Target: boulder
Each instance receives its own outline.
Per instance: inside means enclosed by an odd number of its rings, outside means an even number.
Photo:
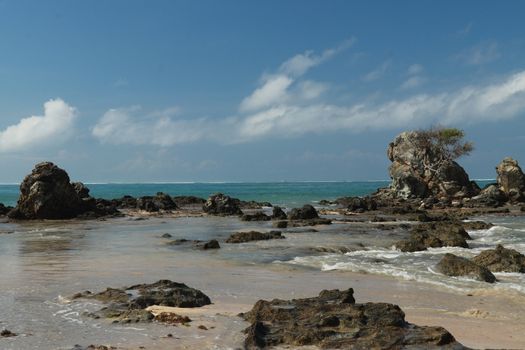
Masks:
[[[211,215],[243,215],[242,211],[240,208],[240,200],[223,194],[218,192],[217,194],[211,195],[204,204],[203,207],[203,211]]]
[[[286,238],[281,234],[281,231],[260,232],[256,231],[249,231],[247,232],[238,232],[231,235],[226,241],[226,243],[242,243],[252,241],[266,240],[273,239],[282,239]]]
[[[470,260],[462,257],[459,257],[453,254],[447,253],[441,260],[437,265],[438,271],[448,276],[466,276],[471,277],[477,280],[492,283],[496,282],[495,276],[485,267],[481,266]]]
[[[287,216],[289,220],[303,220],[318,219],[319,217],[317,211],[312,205],[307,204],[300,208],[295,208],[290,211]]]
[[[251,200],[253,201],[240,201],[240,207],[243,209],[261,209],[264,207],[272,207],[272,204],[268,202],[259,202],[255,201]]]
[[[469,199],[464,201],[464,206],[471,207],[497,207],[501,206],[507,202],[507,195],[495,184],[490,184],[481,190],[479,194]]]
[[[388,190],[381,193],[382,197],[399,198],[425,198],[432,196],[437,198],[444,197],[460,198],[475,196],[479,191],[479,187],[470,179],[464,169],[457,162],[450,160],[438,160],[437,154],[433,154],[433,150],[422,141],[421,133],[417,131],[402,132],[389,145],[387,151],[388,158],[392,163],[389,168],[389,172],[392,182]]]
[[[203,243],[197,243],[194,247],[202,250],[216,249],[220,249],[220,246],[218,241],[214,239],[211,240]]]
[[[287,215],[286,214],[282,208],[278,206],[274,206],[272,209],[272,219],[275,220],[285,220],[287,219]]]
[[[355,212],[361,212],[375,210],[377,209],[377,202],[372,198],[368,196],[364,197],[344,197],[336,199],[337,204],[347,208],[349,210]]]
[[[79,183],[72,184],[66,171],[62,169],[50,162],[43,162],[36,165],[31,174],[27,175],[22,182],[20,186],[20,196],[16,207],[8,213],[9,217],[15,219],[66,219],[73,218],[90,211],[99,216],[108,214],[97,210],[95,199],[89,196],[89,191],[83,184]]]
[[[505,248],[501,245],[496,245],[498,246],[494,249],[485,250],[472,259],[473,262],[488,269],[493,272],[504,272],[525,273],[525,255],[513,249],[509,249]]]
[[[196,205],[202,206],[206,201],[206,199],[194,196],[174,196],[172,198],[175,203],[178,207]]]
[[[503,159],[501,163],[496,167],[497,177],[497,182],[500,189],[511,201],[524,201],[525,181],[525,176],[520,167],[517,161],[509,157]]]
[[[422,327],[406,322],[404,313],[397,305],[382,303],[374,303],[356,304],[353,295],[353,289],[343,291],[335,290],[323,290],[318,297],[288,300],[275,299],[271,301],[258,300],[250,312],[239,315],[251,324],[245,331],[246,336],[244,345],[245,349],[257,349],[277,346],[284,347],[314,346],[324,349],[424,349],[464,349],[447,330],[440,327]]]
[[[157,212],[161,210],[166,211],[172,210],[176,210],[177,206],[170,196],[162,192],[158,192],[155,196],[144,196],[137,199],[137,209],[144,210],[150,212]]]
[[[410,238],[395,243],[396,248],[404,252],[409,252],[422,251],[428,248],[437,248],[447,246],[469,248],[468,243],[465,241],[471,239],[471,238],[462,226],[456,223],[440,223],[434,222],[430,223],[421,224],[410,231]]]

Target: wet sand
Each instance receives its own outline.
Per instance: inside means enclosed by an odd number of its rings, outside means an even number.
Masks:
[[[283,264],[262,264],[226,258],[229,250],[258,249],[262,252],[284,242],[266,242],[259,245],[234,245],[222,247],[222,251],[197,251],[190,248],[170,249],[160,237],[165,232],[199,238],[210,229],[216,237],[247,226],[236,219],[213,219],[199,218],[177,219],[161,218],[135,222],[128,219],[111,220],[103,222],[36,223],[6,227],[12,233],[0,235],[0,252],[5,263],[0,267],[0,303],[4,312],[0,319],[0,325],[20,334],[18,338],[0,339],[1,349],[69,349],[73,345],[105,344],[125,349],[167,349],[233,349],[242,347],[242,330],[249,325],[236,315],[249,310],[258,299],[315,297],[322,289],[354,289],[356,302],[387,302],[399,305],[406,314],[407,321],[420,325],[443,326],[453,334],[460,343],[473,348],[525,348],[525,295],[487,289],[478,289],[461,292],[419,282],[402,280],[386,276],[344,271],[326,271]],[[171,326],[159,324],[113,325],[107,321],[95,320],[82,316],[83,311],[100,307],[92,303],[69,302],[66,297],[83,290],[99,291],[111,287],[153,282],[160,279],[171,279],[201,290],[211,298],[213,305],[192,309],[175,309],[176,313],[189,316],[193,321],[187,326]],[[208,330],[198,329],[199,325],[205,326]]]

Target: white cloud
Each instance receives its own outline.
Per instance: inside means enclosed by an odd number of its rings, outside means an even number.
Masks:
[[[0,132],[0,152],[15,152],[35,148],[40,149],[49,145],[59,143],[71,135],[75,118],[77,114],[75,108],[70,106],[61,99],[53,99],[44,103],[44,115],[40,116],[33,116],[21,119],[19,123],[8,127],[4,130]]]
[[[489,63],[495,61],[501,57],[499,50],[499,46],[497,42],[484,42],[463,51],[456,56],[456,58],[465,63],[469,65],[480,65]]]
[[[415,75],[421,73],[423,70],[424,69],[422,65],[418,64],[414,64],[410,65],[407,71],[408,75]]]
[[[420,77],[422,76],[415,75],[410,77],[401,84],[401,88],[404,89],[409,89],[414,88],[420,86],[424,82],[424,78]]]
[[[252,94],[244,99],[239,106],[240,111],[253,111],[277,103],[283,102],[287,97],[287,90],[293,82],[292,79],[284,75],[275,75],[267,78],[263,85],[255,90]]]
[[[386,61],[383,63],[378,67],[374,70],[366,74],[362,79],[363,81],[368,82],[374,81],[380,79],[386,72],[390,66],[390,61]]]

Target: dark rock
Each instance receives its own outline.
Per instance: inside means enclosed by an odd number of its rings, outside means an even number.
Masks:
[[[500,190],[496,184],[491,184],[485,187],[478,195],[464,201],[464,206],[469,207],[493,207],[495,208],[504,205],[507,201],[507,195],[501,190]]]
[[[160,237],[165,238],[172,238],[172,235],[168,233],[165,233]]]
[[[80,198],[86,198],[90,197],[89,192],[91,191],[81,182],[74,182],[76,183],[72,183],[73,188]]]
[[[170,241],[165,244],[169,245],[173,245],[175,246],[191,243],[195,245],[202,243],[202,241],[200,240],[190,240],[182,238],[183,239],[177,239]]]
[[[447,253],[441,260],[437,265],[437,269],[442,273],[449,276],[466,276],[474,278],[480,281],[484,281],[490,283],[494,283],[496,280],[495,276],[486,268],[475,263],[465,258],[456,256],[452,254]]]
[[[257,212],[253,214],[244,214],[241,218],[242,221],[267,221],[271,220],[271,217],[267,215],[262,212]]]
[[[161,192],[157,192],[156,196],[144,196],[137,199],[137,209],[144,210],[150,212],[157,212],[161,210],[166,211],[172,210],[176,210],[177,206],[170,196]]]
[[[259,300],[249,312],[239,315],[251,324],[245,331],[246,336],[244,345],[246,349],[256,349],[282,345],[294,347],[312,345],[325,349],[388,349],[421,348],[463,349],[462,345],[456,342],[453,336],[442,327],[421,327],[405,322],[403,311],[396,305],[384,303],[375,303],[355,304],[352,288],[345,291],[333,290],[321,292],[318,297],[302,299],[285,300],[275,299],[271,301]]]
[[[155,321],[159,322],[173,325],[180,324],[186,324],[192,321],[188,316],[182,316],[175,313],[169,312],[162,312],[157,315],[154,318]]]
[[[466,230],[485,230],[490,228],[493,227],[493,223],[487,223],[483,221],[466,221],[461,223],[462,227]]]
[[[504,248],[502,245],[498,245],[495,249],[485,250],[472,259],[473,262],[488,269],[493,272],[504,272],[525,273],[525,255],[524,255],[513,249]]]
[[[272,204],[268,202],[247,201],[246,201],[240,201],[240,207],[243,209],[261,209],[264,207],[272,207]]]
[[[10,330],[5,329],[0,332],[0,337],[5,337],[5,338],[9,337],[13,337],[17,336],[17,334],[10,331]]]
[[[75,217],[85,211],[82,200],[77,193],[74,186],[70,182],[69,176],[64,170],[49,162],[44,162],[36,165],[31,174],[26,176],[20,186],[21,194],[15,209],[9,213],[10,217],[16,219],[66,219]]]
[[[109,305],[94,313],[88,314],[88,316],[96,318],[109,318],[119,323],[144,322],[148,322],[153,319],[153,315],[149,312],[145,310],[148,306],[156,305],[187,308],[192,307],[198,307],[211,304],[210,298],[200,291],[181,283],[174,282],[167,280],[161,280],[152,284],[144,284],[136,285],[121,289],[109,288],[103,292],[95,294],[89,292],[78,293],[72,297],[73,299],[82,298],[95,299],[100,301]]]
[[[126,195],[121,198],[112,200],[113,203],[116,207],[124,209],[133,209],[137,208],[137,199],[131,196],[127,195]]]
[[[197,205],[202,206],[206,201],[206,199],[198,197],[192,196],[176,196],[171,198],[173,199],[173,200],[178,207],[188,206],[193,205]]]
[[[288,222],[286,221],[280,220],[282,221],[277,221],[273,222],[272,226],[276,228],[287,228],[288,226]]]
[[[519,166],[517,161],[507,156],[496,168],[497,176],[497,182],[501,191],[512,201],[524,201],[525,181],[525,175],[522,170]]]
[[[317,219],[319,218],[318,214],[316,210],[313,206],[307,204],[300,208],[295,208],[291,210],[288,214],[288,219],[291,220],[302,220]]]
[[[362,212],[369,211],[377,209],[377,203],[372,197],[366,196],[368,197],[344,197],[336,199],[336,203],[342,206],[347,208],[349,210],[354,212],[358,211]]]
[[[274,206],[272,210],[272,219],[277,220],[285,220],[287,219],[287,215],[286,214],[282,208],[278,206]]]
[[[291,227],[302,227],[309,226],[324,225],[328,225],[332,223],[332,220],[327,218],[313,218],[315,219],[301,220],[292,220],[288,222],[288,226]]]
[[[8,214],[12,209],[13,211],[13,207],[7,206],[6,206],[2,203],[0,203],[0,215],[4,215]]]
[[[274,239],[284,239],[280,231],[261,232],[255,231],[249,231],[247,232],[238,232],[231,235],[226,241],[226,243],[241,243],[245,242],[254,241]]]
[[[428,248],[437,248],[447,246],[469,248],[468,244],[466,240],[472,239],[460,224],[452,223],[439,223],[433,222],[431,223],[421,224],[413,229],[410,233],[409,239],[403,240],[395,244],[398,249],[404,252],[412,252],[425,250]]]
[[[203,250],[216,249],[220,249],[220,246],[218,241],[214,239],[207,242],[200,244],[200,243],[195,245],[196,248]]]
[[[242,211],[240,208],[240,200],[235,198],[230,197],[221,193],[217,193],[209,197],[207,201],[204,203],[203,208],[204,212],[213,215],[243,215]]]

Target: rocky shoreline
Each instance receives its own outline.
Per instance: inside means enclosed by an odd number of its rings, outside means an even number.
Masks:
[[[138,219],[151,217],[216,216],[238,217],[240,222],[272,222],[272,226],[283,229],[329,225],[335,222],[360,222],[387,232],[392,227],[406,231],[408,237],[395,243],[395,248],[402,252],[420,252],[430,248],[451,247],[468,248],[472,238],[466,230],[489,228],[491,224],[483,222],[464,222],[469,218],[486,214],[525,215],[525,176],[515,159],[505,158],[496,168],[498,182],[481,189],[469,179],[468,174],[454,161],[437,162],[431,150],[417,146],[417,132],[400,134],[388,147],[392,185],[366,197],[342,197],[334,201],[323,201],[318,209],[308,204],[300,208],[283,209],[266,202],[248,202],[220,193],[213,194],[207,199],[191,196],[173,196],[160,192],[151,196],[136,197],[128,196],[111,200],[91,198],[89,189],[80,182],[71,182],[67,172],[50,162],[39,163],[20,185],[21,196],[13,209],[0,204],[0,214],[15,222],[34,220],[96,219],[101,220],[126,216]],[[423,348],[465,349],[446,329],[439,327],[422,327],[406,322],[404,313],[397,305],[382,303],[355,304],[352,288],[344,291],[324,290],[316,297],[289,300],[257,301],[252,310],[239,316],[251,324],[245,331],[245,349],[262,348],[280,345],[293,346],[313,345],[323,348],[378,348],[382,349]],[[175,313],[153,314],[148,308],[156,305],[173,307],[196,308],[213,303],[207,295],[182,283],[162,280],[155,283],[108,289],[101,293],[80,292],[70,299],[92,299],[108,305],[86,317],[103,318],[115,323],[158,322],[172,324],[188,324],[191,320]],[[446,253],[436,267],[440,274],[451,276],[467,276],[490,284],[499,282],[492,272],[525,273],[525,256],[518,251],[499,245],[469,259]],[[250,231],[233,232],[226,240],[213,239],[209,241],[181,239],[167,241],[168,245],[183,246],[187,243],[198,250],[220,249],[223,244],[237,245],[249,242],[285,239],[281,231]],[[1,337],[17,337],[15,333],[5,330]],[[103,349],[99,345],[86,348]]]

